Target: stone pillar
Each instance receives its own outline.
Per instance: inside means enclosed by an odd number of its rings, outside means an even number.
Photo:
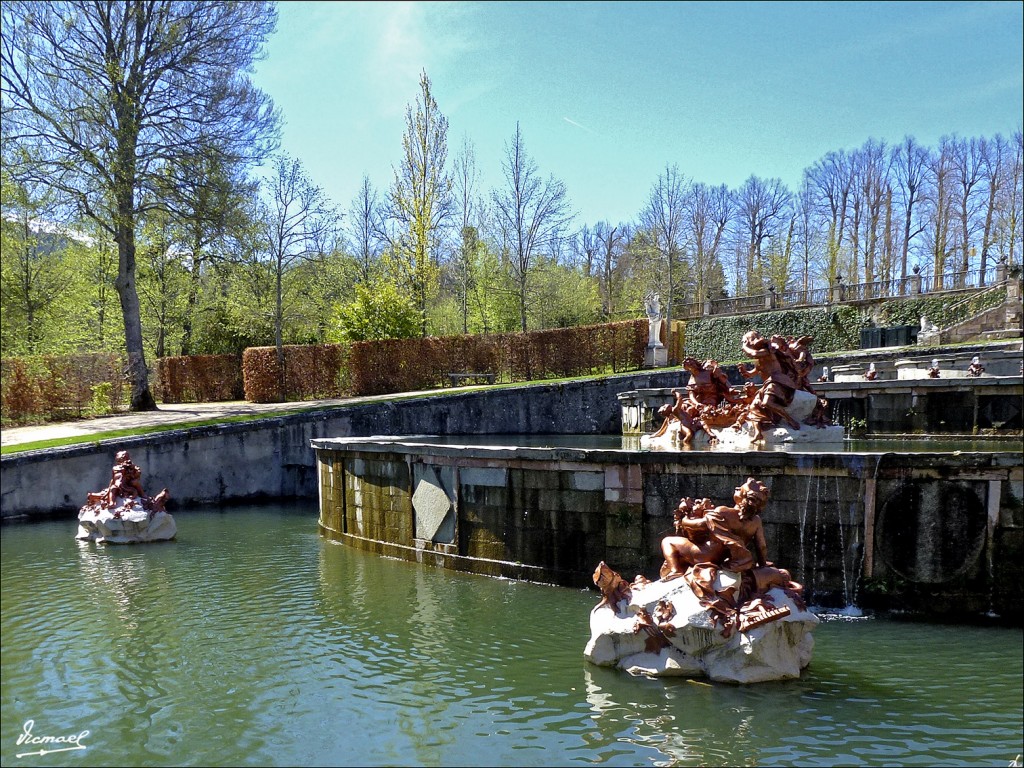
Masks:
[[[703,314],[706,316],[710,316],[712,313],[712,300],[710,294],[707,294],[704,301],[703,310]]]
[[[921,293],[921,277],[919,273],[916,272],[909,276],[910,288],[910,293],[916,295]]]
[[[769,291],[765,298],[765,309],[773,309],[777,308],[778,302],[775,286],[769,286]]]

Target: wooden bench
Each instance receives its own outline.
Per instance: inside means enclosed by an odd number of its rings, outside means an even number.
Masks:
[[[449,373],[448,376],[453,387],[462,381],[475,381],[484,380],[488,384],[494,384],[496,379],[496,374],[492,373]]]

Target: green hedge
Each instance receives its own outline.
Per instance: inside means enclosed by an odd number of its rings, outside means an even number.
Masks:
[[[788,336],[810,335],[814,337],[813,351],[818,355],[860,349],[860,329],[874,326],[919,325],[922,315],[942,328],[964,321],[985,310],[1004,303],[1006,294],[1005,288],[966,297],[962,294],[890,299],[867,306],[843,305],[805,309],[778,310],[746,315],[721,317],[706,317],[686,323],[685,354],[702,360],[712,358],[723,362],[743,359],[741,348],[742,336],[749,330],[757,330],[764,335],[780,334]]]
[[[775,334],[790,336],[810,335],[814,337],[813,351],[817,354],[829,353],[859,348],[859,330],[866,325],[866,319],[855,307],[842,305],[837,307],[791,310],[779,310],[747,315],[723,317],[708,317],[688,322],[686,328],[685,354],[702,360],[710,358],[724,362],[744,359],[741,345],[743,335],[750,330],[756,330],[766,337]]]
[[[942,328],[961,322],[987,309],[1002,305],[1006,299],[1006,289],[1001,288],[967,298],[962,294],[955,294],[944,296],[926,296],[888,301],[881,304],[878,315],[882,325],[919,325],[921,316],[926,316],[932,322]]]

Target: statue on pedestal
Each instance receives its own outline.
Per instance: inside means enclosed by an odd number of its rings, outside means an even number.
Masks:
[[[674,533],[662,538],[661,549],[665,559],[658,582],[639,576],[630,585],[602,561],[593,577],[604,597],[591,613],[591,639],[584,653],[595,664],[620,667],[636,674],[663,675],[706,675],[718,681],[753,682],[796,677],[809,662],[813,648],[812,630],[819,620],[805,608],[802,586],[793,580],[789,571],[769,561],[761,514],[767,504],[770,490],[752,476],[734,490],[733,505],[716,505],[708,499],[682,498],[674,514]]]
[[[111,480],[107,488],[101,491],[87,493],[87,503],[81,508],[78,516],[79,524],[77,538],[81,540],[92,540],[101,543],[129,543],[172,539],[176,534],[176,526],[172,516],[166,512],[165,505],[170,497],[166,487],[153,497],[146,496],[141,483],[141,469],[134,463],[126,450],[117,452],[111,472]]]

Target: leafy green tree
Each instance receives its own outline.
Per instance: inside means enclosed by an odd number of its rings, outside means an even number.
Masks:
[[[168,341],[180,332],[186,311],[191,279],[179,246],[181,231],[168,213],[160,211],[149,215],[140,231],[137,248],[138,258],[138,287],[142,308],[144,335],[148,340],[147,348],[158,358],[169,356]]]
[[[183,157],[218,156],[241,162],[257,161],[270,151],[279,121],[268,97],[253,86],[246,75],[276,23],[276,11],[270,2],[220,2],[164,0],[126,0],[119,2],[68,0],[61,2],[9,2],[2,4],[3,42],[0,51],[0,83],[4,104],[3,139],[32,150],[11,172],[17,177],[48,183],[85,216],[95,221],[118,246],[117,290],[121,306],[133,411],[156,408],[148,383],[137,282],[136,241],[138,218],[166,204],[156,195],[170,166],[184,167]]]
[[[601,293],[598,285],[579,270],[543,257],[536,263],[534,279],[534,290],[538,300],[532,303],[530,311],[530,325],[535,328],[570,327],[601,322]]]
[[[377,280],[370,283],[360,283],[355,286],[355,299],[350,303],[338,308],[328,339],[335,342],[349,342],[398,338],[408,338],[420,335],[421,327],[421,313],[409,296],[388,280]]]
[[[69,239],[59,231],[41,231],[39,221],[52,218],[52,197],[47,187],[39,184],[22,185],[4,174],[0,196],[4,213],[0,223],[1,246],[0,251],[0,300],[3,304],[4,354],[42,354],[50,351],[44,328],[49,314],[60,309],[61,298],[69,289],[69,268],[63,255]]]

